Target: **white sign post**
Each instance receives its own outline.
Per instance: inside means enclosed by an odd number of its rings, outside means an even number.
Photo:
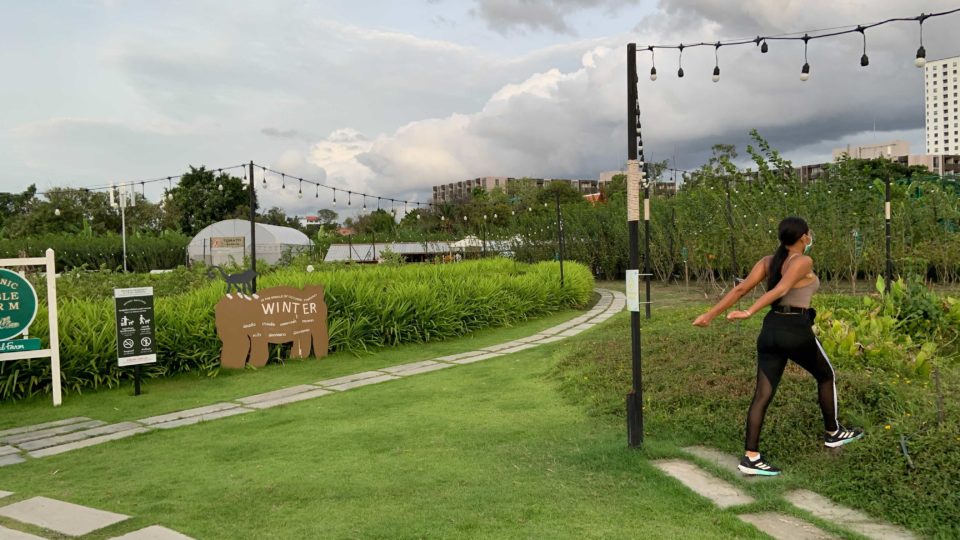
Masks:
[[[45,358],[50,358],[51,364],[51,379],[54,407],[62,404],[62,394],[59,345],[56,285],[55,255],[53,249],[46,249],[45,257],[0,259],[0,268],[35,266],[45,266],[46,270],[47,299],[49,326],[49,349],[42,349],[0,353],[0,362],[26,359]],[[35,300],[35,292],[29,282],[25,282],[30,287]],[[7,344],[17,344],[17,341],[3,341]],[[15,347],[5,347],[5,350],[14,350]],[[24,327],[25,332],[29,326],[29,321]],[[22,298],[10,299],[15,302]],[[22,343],[29,340],[18,340]]]

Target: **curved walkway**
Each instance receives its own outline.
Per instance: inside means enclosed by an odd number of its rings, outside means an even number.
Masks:
[[[286,388],[205,406],[132,421],[112,424],[84,417],[79,417],[0,431],[0,467],[24,462],[26,457],[39,458],[55,455],[158,429],[169,429],[251,412],[349,390],[355,388],[489,359],[520,351],[572,337],[610,318],[625,307],[624,293],[603,289],[595,289],[601,297],[596,305],[584,314],[530,336],[465,352],[412,363],[402,364]]]

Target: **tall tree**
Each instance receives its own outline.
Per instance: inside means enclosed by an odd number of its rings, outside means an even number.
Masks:
[[[250,196],[242,179],[231,176],[226,173],[217,173],[202,166],[198,168],[191,166],[190,171],[182,176],[179,183],[170,191],[172,198],[165,201],[164,207],[169,216],[167,221],[186,234],[195,234],[208,225],[226,219],[247,217]]]

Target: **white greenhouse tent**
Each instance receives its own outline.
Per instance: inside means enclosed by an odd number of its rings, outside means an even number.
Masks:
[[[230,219],[212,224],[200,231],[188,245],[188,257],[191,262],[203,262],[208,265],[243,264],[244,258],[250,255],[251,237],[250,220]],[[256,223],[256,258],[272,264],[277,262],[285,252],[289,251],[294,253],[309,249],[312,243],[305,234],[293,228]]]

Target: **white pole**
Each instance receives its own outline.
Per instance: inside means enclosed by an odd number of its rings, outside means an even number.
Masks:
[[[126,191],[126,184],[122,183],[120,185],[120,192],[119,203],[121,211],[122,227],[123,260],[123,269],[126,274],[127,270],[127,248],[126,244],[125,221]]]
[[[55,254],[53,249],[46,249],[46,267],[48,314],[50,338],[51,370],[53,393],[53,406],[60,406],[62,402],[61,375],[58,324],[58,312],[56,284]]]

